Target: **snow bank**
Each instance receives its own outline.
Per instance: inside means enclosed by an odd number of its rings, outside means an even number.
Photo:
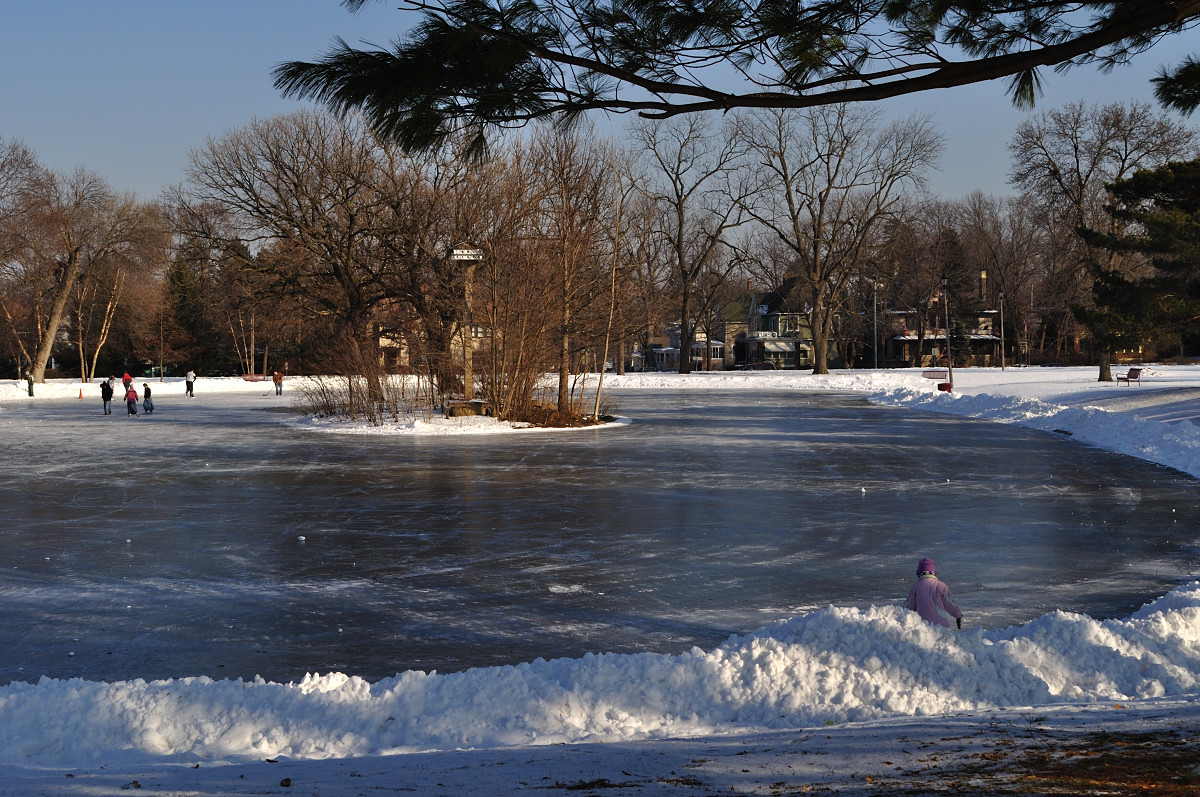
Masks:
[[[1115,412],[1095,406],[1071,406],[1036,398],[1007,397],[984,394],[969,395],[937,393],[911,388],[890,388],[870,393],[870,400],[876,403],[926,410],[1024,426],[1050,432],[1066,433],[1079,442],[1174,468],[1195,477],[1200,477],[1200,426],[1193,423],[1165,424],[1161,420],[1141,418],[1136,412]]]
[[[790,728],[901,715],[933,715],[990,708],[1126,700],[1200,692],[1200,582],[1193,582],[1140,609],[1128,619],[1102,621],[1055,611],[1019,628],[958,632],[927,624],[901,607],[830,608],[782,621],[706,652],[698,649],[682,654],[605,654],[443,674],[410,671],[373,684],[344,674],[310,675],[299,683],[216,681],[206,678],[106,683],[49,680],[0,686],[0,763],[79,764],[89,761],[244,759],[281,756],[314,759],[437,750],[602,741],[625,741]]]

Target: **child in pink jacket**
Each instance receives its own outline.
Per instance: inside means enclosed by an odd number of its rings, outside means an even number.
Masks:
[[[917,581],[910,590],[907,602],[907,608],[917,612],[927,622],[949,627],[949,617],[956,618],[957,627],[961,630],[963,613],[951,600],[949,587],[938,579],[936,573],[936,564],[933,559],[922,558],[917,567]]]

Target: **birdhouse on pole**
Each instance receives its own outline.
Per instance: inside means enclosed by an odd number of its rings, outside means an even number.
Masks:
[[[483,251],[468,244],[459,244],[451,250],[451,260],[476,261],[481,260],[483,256]]]

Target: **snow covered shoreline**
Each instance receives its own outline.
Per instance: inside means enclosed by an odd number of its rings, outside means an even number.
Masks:
[[[0,794],[120,794],[132,788],[155,794],[370,794],[391,788],[422,794],[514,794],[556,788],[603,787],[605,794],[667,794],[684,784],[746,794],[780,793],[780,783],[797,792],[816,786],[845,794],[870,793],[870,783],[913,786],[967,758],[999,755],[1091,735],[1154,734],[1172,743],[1200,732],[1200,582],[1193,582],[1142,608],[1127,620],[1104,621],[1058,612],[1013,629],[959,633],[925,624],[899,607],[821,610],[741,636],[707,652],[590,656],[446,674],[410,672],[372,684],[342,674],[315,675],[293,684],[187,679],[101,683],[50,680],[0,687]],[[941,744],[954,756],[931,755]]]
[[[609,389],[774,389],[819,390],[860,393],[875,403],[1017,425],[1067,435],[1082,443],[1160,464],[1200,478],[1200,366],[1147,366],[1141,386],[1098,382],[1096,367],[1048,368],[956,369],[954,393],[939,392],[933,380],[921,379],[919,370],[841,371],[825,376],[813,376],[804,372],[724,372],[683,376],[672,374],[646,374],[605,378]]]
[[[807,372],[757,371],[704,372],[685,375],[662,373],[604,375],[604,391],[649,390],[786,390],[858,393],[874,403],[1006,423],[1067,435],[1084,444],[1150,461],[1200,478],[1200,365],[1153,365],[1145,368],[1140,386],[1098,382],[1096,367],[1042,368],[971,368],[955,370],[955,392],[940,392],[933,381],[920,377],[920,369],[847,370],[817,377]],[[297,422],[301,428],[364,435],[533,434],[557,431],[497,424],[488,418],[433,419],[382,425],[333,423],[309,419]],[[54,380],[35,387],[35,400],[83,398],[90,403],[98,400],[98,384],[84,385],[72,380]],[[202,378],[196,383],[199,394],[262,394],[264,383],[232,378]],[[0,413],[6,404],[29,401],[25,381],[5,380],[0,381]],[[170,378],[163,382],[149,382],[158,397],[182,393],[182,378]],[[293,398],[297,378],[288,378],[285,399]],[[593,389],[597,381],[592,377],[587,388]]]
[[[546,777],[567,784],[607,781],[604,794],[645,794],[678,787],[668,776],[689,767],[699,782],[755,794],[758,772],[740,777],[749,761],[796,790],[815,783],[850,793],[861,787],[849,774],[892,770],[896,734],[933,738],[955,724],[1003,722],[1014,728],[1046,715],[1062,726],[1116,727],[1137,731],[1200,725],[1200,581],[1176,588],[1127,618],[1102,621],[1057,611],[1015,628],[954,632],[926,625],[896,606],[823,609],[776,623],[713,648],[678,654],[599,655],[440,674],[411,671],[371,684],[350,674],[324,673],[290,684],[185,678],[107,683],[49,680],[0,686],[0,794],[72,793],[117,794],[137,783],[144,793],[228,794],[273,793],[366,794],[388,787],[432,794],[507,794],[543,788]],[[1094,369],[960,369],[953,394],[944,394],[914,371],[842,372],[822,378],[803,373],[644,374],[605,378],[605,390],[822,390],[858,393],[877,403],[1028,426],[1200,476],[1200,366],[1155,366],[1140,387],[1096,383]],[[214,379],[200,381],[197,394],[262,393],[262,383]],[[791,766],[800,743],[832,764],[801,777]],[[76,399],[79,383],[37,385],[35,401]],[[24,383],[0,382],[0,408],[28,400]],[[665,773],[657,779],[633,778],[634,765]],[[156,399],[182,387],[155,383]]]
[[[271,758],[321,759],[459,749],[666,739],[838,724],[897,716],[936,716],[993,709],[1185,696],[1200,690],[1200,582],[1193,582],[1142,608],[1129,619],[1102,621],[1058,611],[1016,628],[958,633],[927,624],[898,606],[822,609],[730,640],[709,652],[695,649],[683,654],[605,654],[439,674],[411,671],[372,684],[346,674],[313,675],[291,684],[199,678],[108,683],[51,680],[0,687],[0,763],[63,766],[156,760],[179,762]]]

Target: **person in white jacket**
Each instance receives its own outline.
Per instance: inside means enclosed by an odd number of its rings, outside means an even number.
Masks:
[[[918,613],[927,622],[949,627],[949,617],[955,618],[957,626],[961,630],[963,613],[951,600],[949,587],[938,579],[935,560],[924,558],[919,561],[917,569],[917,581],[910,590],[907,602],[907,608]]]

